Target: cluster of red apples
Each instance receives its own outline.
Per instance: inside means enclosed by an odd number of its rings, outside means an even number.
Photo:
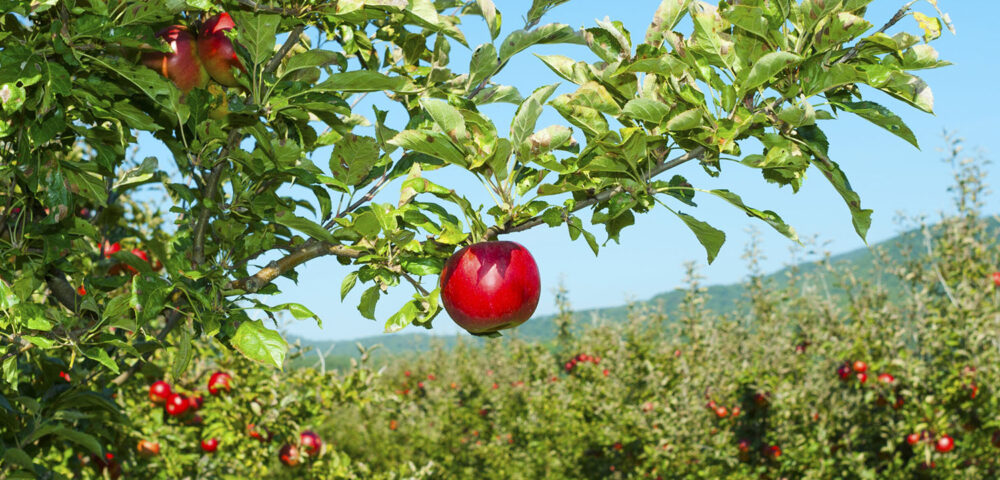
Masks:
[[[203,401],[202,396],[186,396],[177,392],[172,392],[171,386],[163,380],[152,383],[149,390],[149,397],[152,402],[163,405],[167,414],[174,417],[181,417],[194,412],[201,408]],[[302,454],[312,457],[320,455],[323,443],[319,435],[310,430],[305,430],[300,435],[298,444],[286,443],[279,450],[278,455],[281,462],[287,466],[294,467],[302,461]],[[231,375],[225,372],[215,372],[210,377],[207,387],[212,396],[231,391]],[[247,436],[263,443],[270,442],[274,436],[265,428],[259,428],[251,423],[247,428]],[[141,439],[138,446],[139,452],[145,456],[152,456],[159,453],[159,444]],[[201,450],[206,453],[214,453],[220,446],[219,440],[213,437],[201,440]],[[201,424],[201,417],[195,414],[188,419],[189,424]]]
[[[207,88],[211,79],[226,87],[235,87],[240,85],[232,70],[237,69],[246,74],[245,68],[237,55],[232,42],[224,33],[234,28],[235,24],[228,13],[221,13],[210,18],[202,24],[197,38],[183,25],[172,25],[161,30],[156,34],[170,47],[170,52],[147,52],[142,55],[142,63],[170,79],[185,94],[194,88]]]
[[[596,365],[600,363],[600,357],[594,356],[587,354],[581,353],[576,356],[567,362],[564,367],[566,372],[569,373],[573,371],[576,367],[578,363],[583,363],[590,362]]]

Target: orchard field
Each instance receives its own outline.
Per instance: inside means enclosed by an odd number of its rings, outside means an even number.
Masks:
[[[67,478],[101,478],[120,470],[126,478],[366,478],[995,478],[1000,472],[1000,400],[994,387],[1000,379],[1000,353],[994,333],[1000,329],[999,221],[979,215],[988,198],[979,163],[966,159],[956,164],[956,201],[960,214],[920,228],[918,245],[894,245],[874,252],[879,260],[862,278],[823,259],[809,274],[792,269],[783,281],[767,280],[756,267],[760,253],[753,244],[746,247],[749,272],[738,309],[722,313],[707,310],[705,290],[691,265],[687,293],[680,309],[668,312],[647,306],[631,309],[626,323],[576,317],[560,294],[559,338],[543,343],[507,338],[485,342],[460,342],[455,347],[374,362],[364,347],[350,368],[334,370],[306,367],[277,371],[202,341],[194,343],[194,362],[181,377],[154,366],[174,364],[173,355],[159,354],[130,383],[110,394],[123,415],[100,420],[122,422],[119,430],[105,438],[114,468],[81,450],[57,445],[39,455]],[[153,396],[152,384],[165,380],[184,401],[180,413]],[[74,378],[61,379],[55,362],[42,374],[53,393],[73,388]],[[288,362],[315,360],[315,352],[293,349]],[[301,433],[314,432],[317,445]]]
[[[951,65],[930,45],[955,28],[936,0],[898,2],[889,18],[872,18],[868,0],[653,1],[642,33],[609,18],[576,29],[554,18],[568,0],[532,0],[516,12],[492,0],[228,0],[0,0],[0,479],[338,479],[999,478],[1000,474],[1000,227],[983,213],[988,197],[983,159],[964,154],[960,140],[946,140],[946,158],[954,169],[954,213],[908,234],[913,241],[881,251],[861,270],[843,269],[828,260],[778,279],[762,274],[758,244],[746,246],[749,274],[735,308],[713,312],[696,268],[688,265],[686,297],[678,306],[634,305],[623,321],[577,316],[560,289],[556,337],[532,342],[515,333],[545,297],[535,259],[517,236],[530,229],[559,228],[597,255],[642,215],[659,214],[701,245],[710,264],[727,238],[704,203],[717,202],[801,245],[795,229],[768,207],[748,205],[750,187],[731,171],[752,171],[764,186],[798,193],[808,177],[824,186],[863,241],[873,220],[834,155],[825,127],[848,117],[904,146],[921,144],[903,118],[934,111],[934,95],[917,72]],[[378,321],[390,333],[452,321],[475,337],[419,354],[381,356],[363,345],[349,366],[312,365],[318,353],[287,342],[280,320],[323,322],[306,304],[279,303],[277,279],[294,288],[304,263],[334,257],[329,294],[356,300],[359,316]],[[509,63],[545,44],[581,55],[535,55],[535,66],[562,81],[523,89],[504,83]],[[377,312],[400,290],[412,291],[385,316]]]

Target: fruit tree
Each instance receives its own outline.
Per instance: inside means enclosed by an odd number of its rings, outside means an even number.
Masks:
[[[256,361],[281,366],[289,346],[253,312],[319,319],[305,305],[268,303],[278,277],[296,278],[296,267],[322,256],[335,256],[344,268],[335,274],[341,295],[361,287],[360,313],[373,320],[375,304],[390,288],[413,287],[415,295],[384,321],[387,332],[415,325],[429,327],[447,303],[437,277],[455,251],[536,227],[563,228],[598,252],[597,228],[612,241],[641,214],[661,210],[680,219],[714,259],[726,236],[694,213],[696,197],[716,197],[795,240],[796,232],[773,211],[745,204],[737,189],[703,189],[671,170],[694,161],[712,176],[722,176],[728,161],[756,169],[775,186],[799,190],[811,166],[841,195],[858,234],[865,236],[871,218],[830,151],[821,124],[854,114],[916,146],[916,139],[901,118],[875,101],[889,96],[926,113],[933,110],[931,90],[913,71],[947,65],[929,44],[950,24],[935,2],[906,2],[893,18],[865,19],[869,0],[760,0],[724,1],[662,0],[645,32],[634,37],[620,22],[606,20],[578,29],[545,17],[549,10],[569,0],[533,0],[527,12],[501,12],[493,0],[202,1],[198,0],[0,1],[0,332],[0,440],[4,469],[45,472],[38,453],[67,442],[82,446],[104,463],[107,428],[121,415],[110,395],[140,372],[159,349],[171,351],[170,375],[179,378],[192,363],[194,338],[212,339]],[[550,69],[572,87],[557,95],[558,83],[523,92],[500,82],[509,60],[539,44],[581,45],[593,53],[583,61],[560,55],[538,56],[538,69]],[[481,334],[521,322],[539,288],[534,285],[509,311],[478,325],[480,311],[458,307]],[[465,172],[478,186],[439,185],[425,174],[440,169]],[[190,409],[189,397],[165,390],[149,393],[179,416]],[[511,125],[498,125],[480,109],[494,103],[510,104]],[[484,207],[469,200],[472,188],[485,188],[496,203]],[[386,98],[370,112],[354,109],[369,92]],[[137,159],[138,145],[162,145],[164,155]],[[472,50],[469,65],[449,61],[452,47]],[[546,108],[562,116],[559,125],[536,125]],[[478,28],[489,41],[472,46],[465,34]],[[523,27],[501,35],[504,20],[524,19]],[[289,443],[286,463],[296,463],[303,450]]]

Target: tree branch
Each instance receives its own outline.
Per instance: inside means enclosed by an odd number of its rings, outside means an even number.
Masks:
[[[289,36],[281,47],[265,66],[264,71],[265,74],[274,72],[280,64],[282,60],[300,39],[305,27],[302,25],[298,25],[289,32]]]
[[[323,256],[332,255],[349,258],[360,258],[365,252],[343,245],[335,245],[311,239],[289,254],[277,260],[271,262],[255,274],[251,276],[234,281],[227,285],[227,289],[237,289],[249,292],[255,292],[281,275],[310,260]]]
[[[194,230],[194,238],[192,250],[192,261],[196,266],[204,263],[204,243],[210,212],[207,202],[213,201],[217,193],[222,173],[224,169],[228,164],[226,160],[229,154],[237,145],[241,137],[240,128],[237,127],[230,131],[226,144],[221,151],[216,164],[212,169],[206,182],[206,191],[203,200],[203,206]]]

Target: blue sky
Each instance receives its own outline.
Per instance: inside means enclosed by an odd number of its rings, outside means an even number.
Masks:
[[[996,76],[995,18],[1000,18],[1000,1],[940,0],[940,7],[951,15],[959,35],[946,34],[935,45],[942,58],[956,65],[943,69],[920,72],[935,94],[935,116],[920,112],[877,92],[866,92],[866,99],[881,103],[901,115],[920,141],[920,150],[850,114],[821,124],[831,141],[831,157],[845,170],[864,207],[875,210],[868,239],[871,244],[898,234],[897,214],[936,216],[951,208],[950,186],[951,168],[941,160],[942,132],[948,128],[967,140],[967,149],[981,148],[987,156],[1000,150],[1000,136],[994,131],[1000,123],[1000,101],[994,91]],[[749,239],[747,227],[754,224],[743,212],[703,197],[698,208],[685,211],[727,232],[727,241],[713,265],[707,265],[703,248],[680,221],[662,208],[637,217],[636,225],[622,232],[620,246],[611,241],[596,258],[583,241],[570,242],[565,227],[550,229],[544,226],[503,238],[519,242],[533,252],[541,273],[544,291],[536,315],[554,312],[554,290],[561,280],[575,309],[619,305],[631,299],[641,300],[682,285],[685,261],[697,261],[708,284],[737,282],[746,277],[746,264],[740,257]],[[813,169],[799,194],[765,183],[757,171],[727,163],[720,178],[709,178],[696,163],[687,164],[672,172],[684,175],[697,187],[729,189],[741,194],[748,205],[776,211],[805,238],[817,238],[823,249],[837,253],[865,246],[855,233],[846,206],[821,175]],[[350,270],[331,258],[320,258],[300,267],[298,285],[284,278],[277,282],[283,293],[269,301],[302,303],[323,318],[322,330],[309,320],[285,325],[287,333],[318,339],[348,339],[382,333],[385,319],[413,294],[405,283],[379,301],[375,322],[363,318],[355,308],[362,288],[358,288],[341,304],[339,293],[340,281]],[[551,11],[541,23],[557,21],[576,27],[588,27],[607,16],[622,21],[635,41],[640,41],[660,0],[574,0]],[[561,81],[530,53],[563,55],[592,62],[597,58],[583,46],[537,46],[516,57],[494,81],[517,86],[525,96],[535,87]],[[771,272],[790,262],[792,242],[758,222],[764,255],[763,270]],[[435,172],[434,181],[455,186],[476,204],[492,204],[484,188],[467,173]],[[522,26],[530,0],[497,0],[505,22],[500,38]],[[877,27],[886,22],[904,2],[900,0],[874,0],[866,17]],[[490,40],[484,22],[471,16],[462,27],[472,47]],[[503,105],[484,108],[501,130],[508,126],[515,107]],[[435,321],[433,333],[451,335],[460,331],[443,312]],[[472,52],[454,44],[452,51],[453,69],[463,71]],[[389,105],[381,94],[371,94],[356,109],[367,116],[373,104],[386,109]],[[538,122],[538,128],[565,122],[549,108]],[[391,203],[398,199],[399,185],[390,185],[377,200]],[[399,108],[391,108],[390,123],[401,127],[405,115]],[[916,30],[916,21],[907,17],[894,29]],[[987,167],[993,179],[1000,177],[996,163]],[[925,1],[915,6],[928,14],[934,11]],[[997,214],[1000,203],[993,201],[986,213]],[[315,158],[317,165],[326,165],[328,152]],[[556,94],[573,90],[564,81]],[[423,283],[431,289],[436,278],[427,277]],[[603,228],[594,231],[603,242]]]

